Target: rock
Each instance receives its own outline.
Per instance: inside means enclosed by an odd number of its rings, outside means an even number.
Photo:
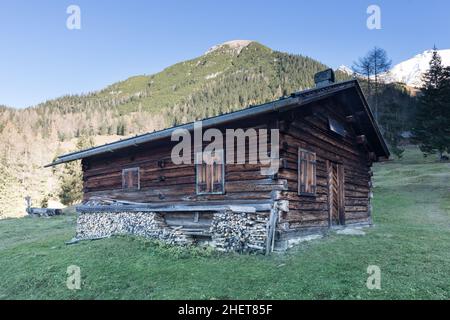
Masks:
[[[288,240],[287,244],[288,248],[294,247],[296,245],[303,242],[307,242],[319,239],[320,239],[324,236],[321,234],[310,234],[312,235],[308,235],[301,237],[297,238]]]
[[[359,228],[350,228],[348,227],[341,230],[336,231],[337,234],[344,235],[357,235],[361,236],[365,235],[365,232]]]

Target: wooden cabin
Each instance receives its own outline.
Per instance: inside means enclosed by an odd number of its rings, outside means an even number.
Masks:
[[[178,142],[170,139],[176,128],[193,132],[194,122],[150,133],[58,157],[50,166],[77,160],[82,162],[84,191],[83,202],[78,208],[77,239],[88,239],[104,237],[116,234],[131,234],[156,238],[173,243],[208,243],[220,250],[259,251],[268,253],[275,249],[284,249],[306,236],[327,231],[331,228],[372,223],[371,190],[372,163],[389,157],[389,153],[357,80],[334,83],[330,72],[316,76],[317,88],[298,92],[278,100],[238,111],[202,120],[203,130],[214,128],[225,134],[227,129],[255,129],[259,137],[265,130],[279,130],[279,170],[271,174],[262,174],[265,164],[229,161],[226,152],[215,151],[214,156],[221,161],[209,163],[175,164],[170,153]],[[250,146],[250,137],[232,145],[235,149],[244,144],[246,161],[256,152]],[[196,158],[193,149],[190,158]],[[224,148],[231,143],[227,139]]]

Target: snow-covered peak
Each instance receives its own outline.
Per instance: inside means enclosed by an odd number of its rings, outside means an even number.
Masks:
[[[402,62],[394,66],[388,73],[383,76],[386,82],[399,82],[404,83],[409,86],[416,87],[421,87],[423,83],[422,78],[423,74],[428,71],[429,67],[430,60],[432,59],[433,50],[427,50],[420,54],[418,54],[412,58]],[[441,56],[443,66],[450,66],[450,48],[445,50],[438,50],[439,55]]]
[[[416,55],[412,58],[399,63],[386,73],[380,74],[379,78],[386,83],[398,82],[403,83],[411,87],[420,88],[423,83],[422,78],[423,74],[427,72],[429,68],[429,64],[432,58],[433,50],[427,50],[422,53]],[[450,66],[450,49],[446,49],[444,50],[438,50],[438,53],[441,57],[443,66]],[[354,72],[348,67],[343,65],[336,69],[353,76]]]
[[[254,41],[248,40],[231,40],[233,41],[228,41],[221,44],[216,45],[212,47],[205,52],[205,54],[208,54],[222,48],[226,48],[231,50],[236,53],[239,54],[243,48],[247,47],[249,44],[253,42]]]
[[[348,75],[353,75],[354,73],[352,69],[344,65],[339,66],[336,70],[336,71],[340,71]]]

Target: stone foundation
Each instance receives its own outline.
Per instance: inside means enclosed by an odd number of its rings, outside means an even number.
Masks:
[[[76,239],[80,240],[101,238],[116,235],[134,235],[161,240],[169,244],[184,245],[194,244],[198,241],[198,237],[191,234],[181,226],[177,227],[169,227],[164,220],[164,213],[144,212],[85,212],[79,214],[77,221],[76,234]],[[265,252],[267,236],[267,227],[269,219],[269,213],[246,213],[230,211],[214,212],[209,231],[204,235],[210,239],[206,242],[220,251],[230,251],[245,252],[256,251]]]

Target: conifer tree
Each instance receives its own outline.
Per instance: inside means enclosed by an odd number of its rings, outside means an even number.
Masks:
[[[387,110],[380,115],[380,120],[383,124],[384,137],[389,145],[391,152],[399,158],[403,158],[402,157],[404,150],[400,145],[402,129],[403,129],[403,125],[401,117],[402,106],[394,101],[388,101],[383,107]]]
[[[419,146],[424,155],[433,154],[437,153],[441,160],[445,151],[450,151],[450,69],[443,67],[441,59],[435,47],[430,64],[430,68],[424,75],[424,82],[419,99],[413,132],[414,140]]]

